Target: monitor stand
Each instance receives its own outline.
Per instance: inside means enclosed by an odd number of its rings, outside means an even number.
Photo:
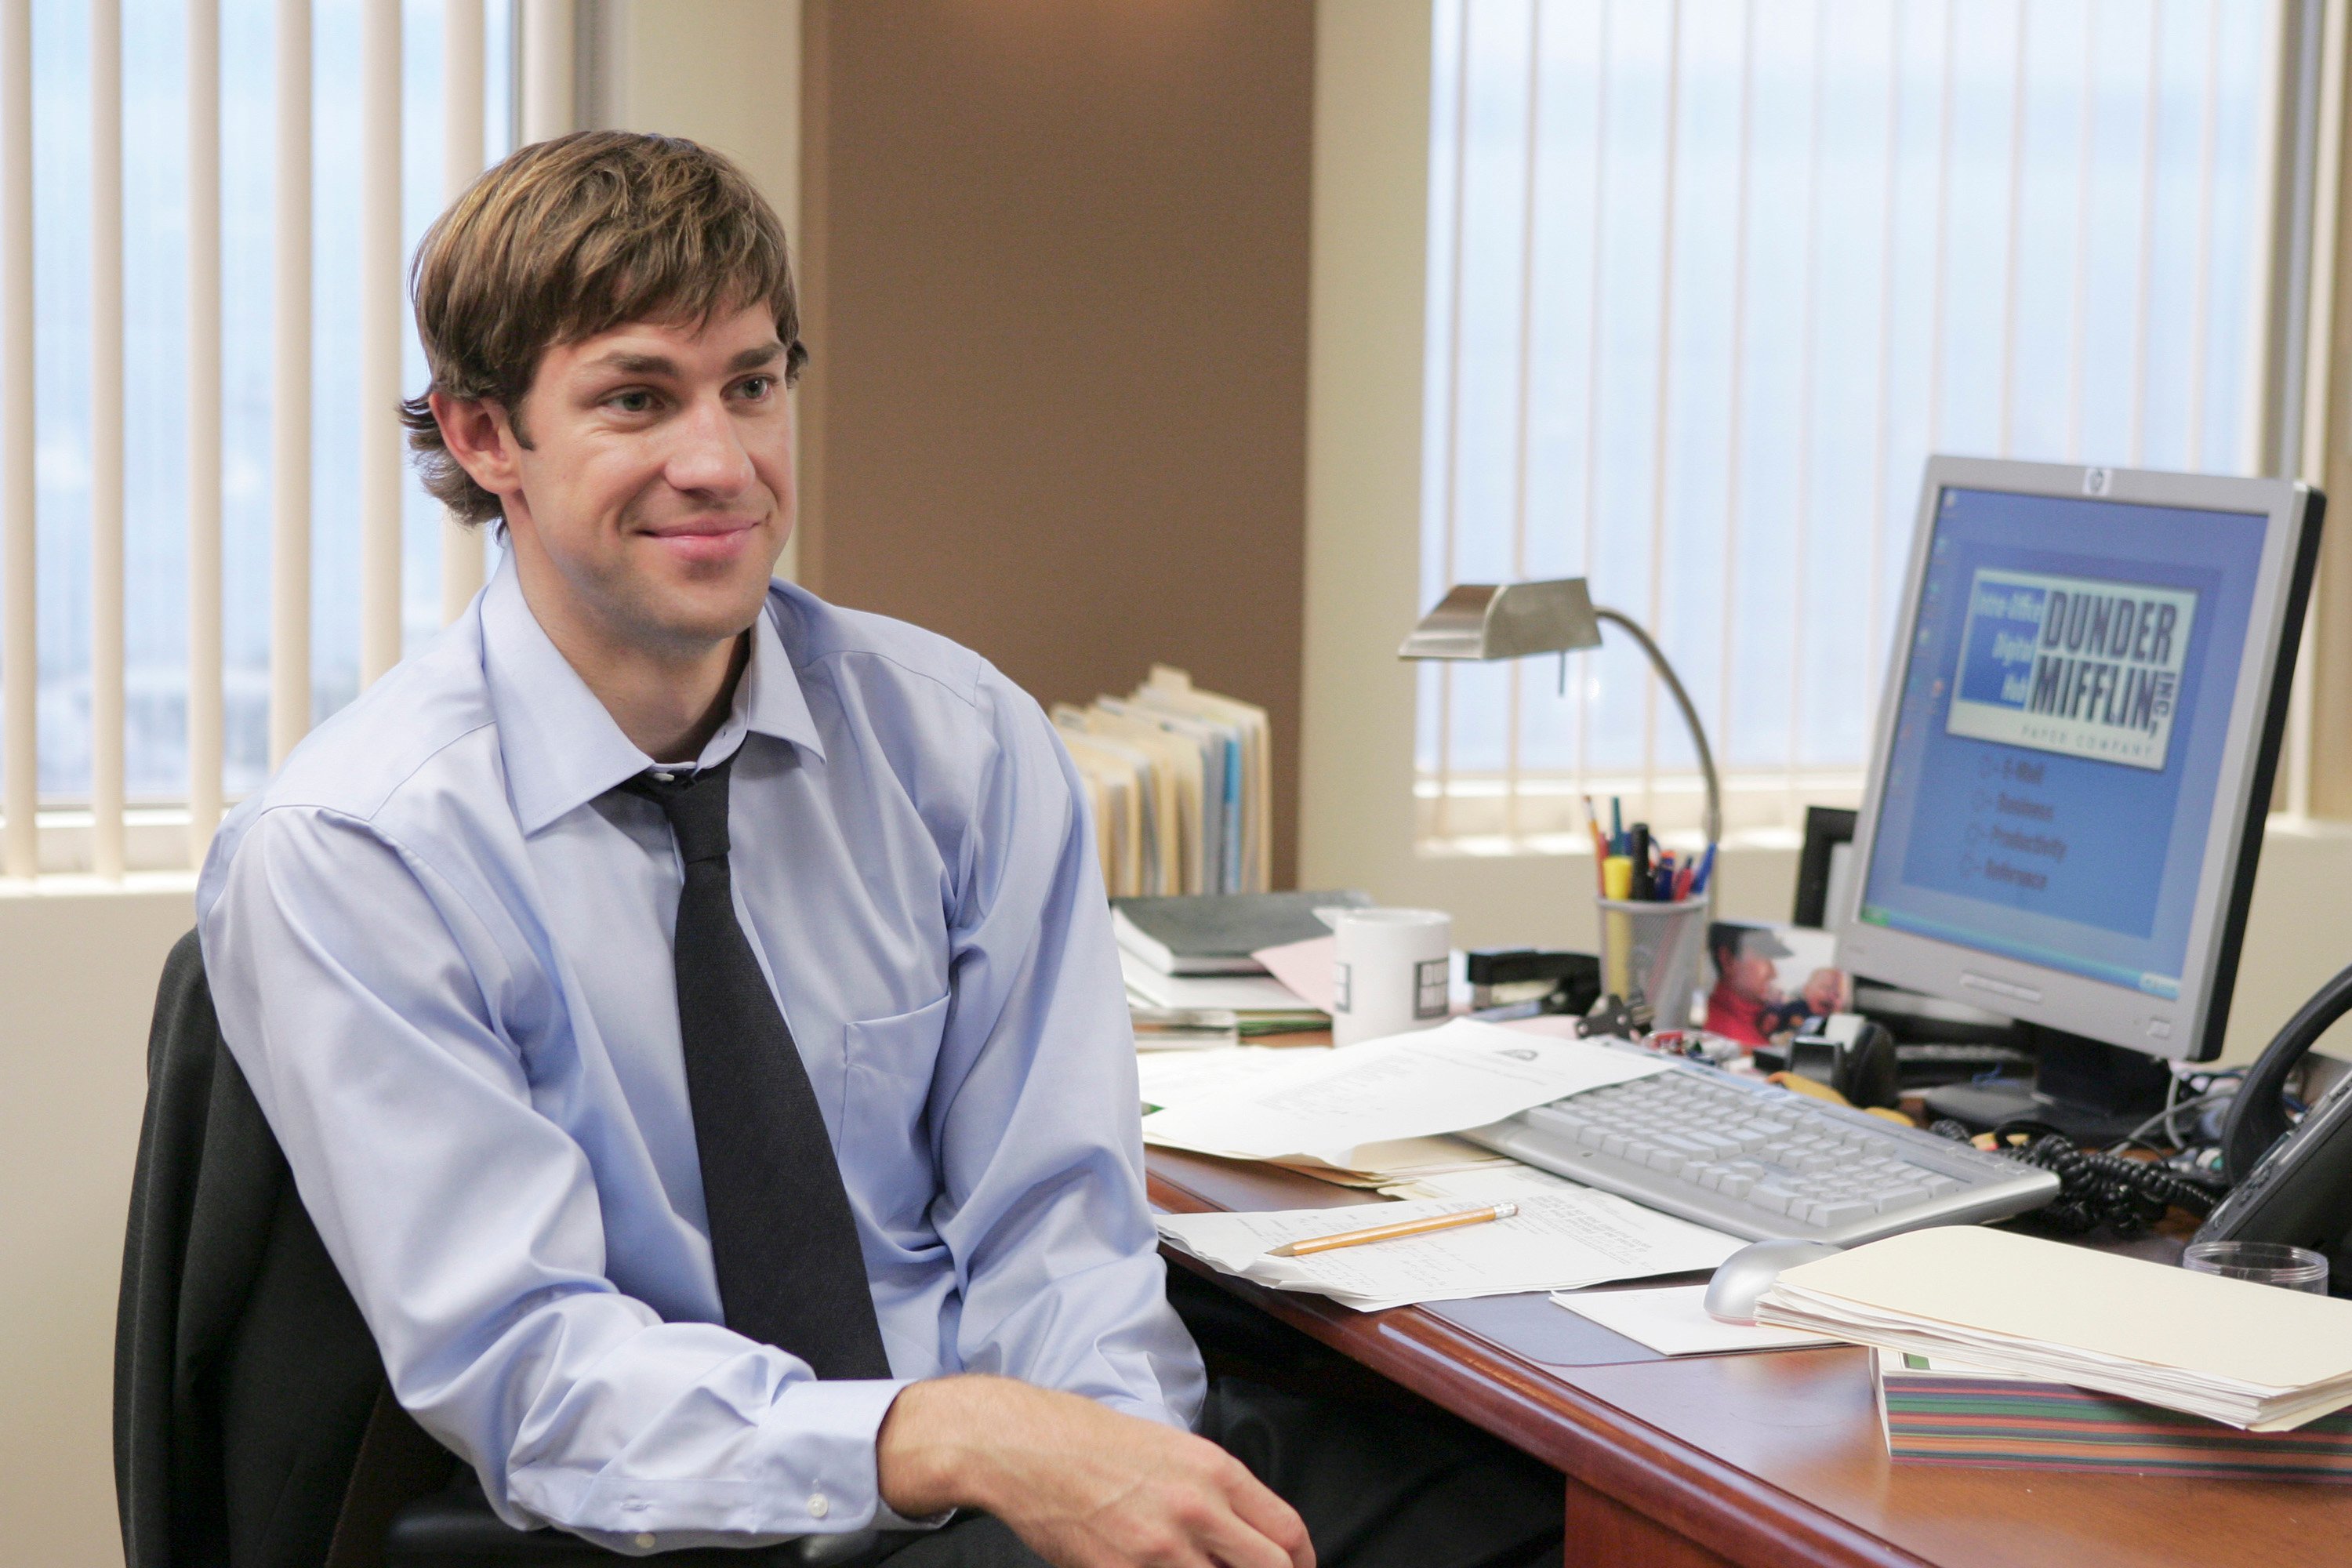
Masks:
[[[1923,1096],[1929,1120],[1950,1118],[1975,1131],[1986,1131],[2007,1121],[2030,1120],[2051,1124],[2081,1144],[2105,1145],[2120,1140],[2163,1110],[2172,1075],[2163,1059],[2059,1030],[2021,1024],[2020,1034],[2036,1055],[2039,1068],[2033,1080],[2013,1079],[1942,1086]]]

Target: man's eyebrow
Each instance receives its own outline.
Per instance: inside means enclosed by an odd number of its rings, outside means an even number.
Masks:
[[[667,356],[617,351],[599,357],[591,363],[593,368],[612,370],[629,374],[676,375],[677,363]]]
[[[676,362],[665,355],[616,350],[590,362],[591,368],[639,375],[675,376],[679,371]],[[732,357],[728,366],[730,373],[740,373],[774,363],[786,353],[785,346],[773,341],[767,344],[745,350]]]

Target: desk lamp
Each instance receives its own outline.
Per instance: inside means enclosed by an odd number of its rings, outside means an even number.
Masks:
[[[1566,653],[1601,646],[1600,623],[1607,622],[1623,630],[1640,646],[1674,699],[1690,731],[1706,785],[1705,836],[1710,846],[1720,840],[1720,783],[1703,725],[1685,689],[1659,647],[1640,625],[1623,614],[1591,603],[1585,579],[1572,578],[1500,584],[1457,584],[1428,613],[1399,648],[1401,659],[1498,661],[1550,652],[1561,655],[1564,681]]]

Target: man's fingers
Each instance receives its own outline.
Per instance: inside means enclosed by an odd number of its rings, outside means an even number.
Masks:
[[[1236,1513],[1222,1512],[1197,1537],[1199,1543],[1220,1568],[1296,1568],[1297,1558]]]
[[[1295,1509],[1244,1468],[1228,1489],[1228,1497],[1238,1518],[1285,1554],[1275,1568],[1315,1568],[1315,1554],[1306,1526]]]

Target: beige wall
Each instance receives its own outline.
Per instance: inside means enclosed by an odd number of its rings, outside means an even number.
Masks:
[[[1314,886],[1364,886],[1384,900],[1450,910],[1467,944],[1543,942],[1589,947],[1595,942],[1589,858],[1532,855],[1486,858],[1420,853],[1412,839],[1413,678],[1394,649],[1421,613],[1418,552],[1430,13],[1428,0],[1321,0],[1318,17],[1311,326],[1308,384],[1307,507],[1300,879]],[[2249,1059],[2319,983],[2352,959],[2352,827],[2274,820],[2257,885],[2225,1053],[2231,1061]],[[1787,918],[1793,895],[1794,847],[1733,841],[1719,858],[1721,908],[1739,918]]]
[[[99,1568],[121,1563],[111,1468],[110,1403],[113,1323],[131,1178],[144,1095],[146,1028],[163,959],[172,943],[193,924],[193,888],[185,877],[156,879],[136,892],[0,893],[0,1517],[7,1522],[0,1561],[32,1568]]]
[[[1286,882],[1293,851],[1299,679],[1312,10],[1307,0],[1202,0],[1143,5],[1087,0],[810,0],[805,35],[803,207],[810,370],[802,393],[803,579],[829,599],[907,618],[971,645],[1045,702],[1129,690],[1156,659],[1187,667],[1203,685],[1266,706],[1275,733],[1276,879]]]
[[[598,0],[588,52],[593,63],[584,118],[593,124],[690,137],[722,151],[744,166],[796,234],[798,213],[801,0]]]

